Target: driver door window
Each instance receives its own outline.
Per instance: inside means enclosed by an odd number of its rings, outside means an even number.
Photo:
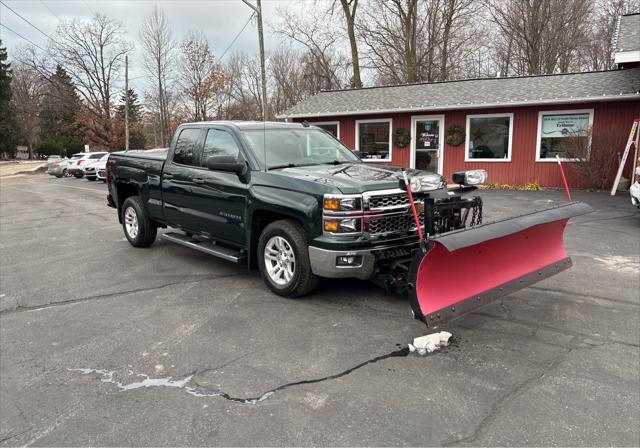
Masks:
[[[209,129],[205,140],[202,155],[199,166],[206,167],[208,158],[215,155],[222,155],[231,156],[237,159],[239,157],[240,149],[232,135],[228,132],[217,129]]]

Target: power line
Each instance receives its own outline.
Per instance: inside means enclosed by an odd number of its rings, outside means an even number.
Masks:
[[[59,16],[42,0],[40,0],[40,4],[41,2],[49,12],[59,21],[61,20]]]
[[[255,14],[255,12],[249,16],[249,17],[247,21],[240,31],[237,34],[227,48],[223,51],[222,56],[217,61],[221,61],[224,57],[228,51],[234,44],[239,37],[248,25]]]
[[[20,18],[49,39],[53,40],[50,36],[28,20],[20,14],[10,7],[4,2],[0,0],[0,4],[1,4],[7,8]]]
[[[91,8],[86,0],[83,0],[83,2],[89,11],[90,11],[91,15],[94,15],[95,13],[93,9]]]
[[[0,23],[0,26],[2,26],[14,34],[23,39],[27,41],[36,47],[44,51],[46,51],[45,49],[40,46],[29,39],[23,36],[9,27],[2,23]]]

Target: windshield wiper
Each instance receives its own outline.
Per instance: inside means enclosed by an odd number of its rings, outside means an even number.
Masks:
[[[268,170],[276,169],[289,168],[301,166],[302,165],[297,165],[293,163],[289,163],[287,164],[286,164],[270,166],[267,167]]]

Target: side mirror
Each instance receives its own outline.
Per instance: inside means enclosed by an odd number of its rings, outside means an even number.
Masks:
[[[232,172],[240,175],[245,173],[246,165],[244,161],[228,155],[216,155],[210,156],[207,160],[207,165],[208,169],[216,171]]]

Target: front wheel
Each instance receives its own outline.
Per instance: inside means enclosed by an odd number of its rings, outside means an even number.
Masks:
[[[80,171],[76,171],[73,173],[74,177],[78,178],[78,179],[83,177],[84,173]]]
[[[136,247],[148,247],[155,241],[157,234],[157,228],[149,219],[146,214],[138,197],[129,197],[124,202],[122,208],[122,223],[125,235],[130,244]]]
[[[260,236],[258,244],[258,263],[261,274],[268,287],[275,293],[283,297],[294,298],[303,296],[311,292],[317,285],[319,278],[312,273],[309,259],[307,242],[302,228],[297,222],[290,220],[282,220],[271,223],[265,228]]]

